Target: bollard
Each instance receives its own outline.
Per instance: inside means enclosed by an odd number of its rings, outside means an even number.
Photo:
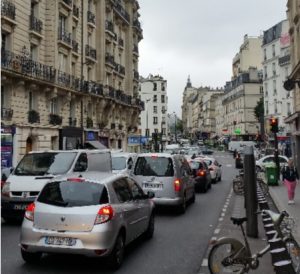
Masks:
[[[256,180],[255,165],[254,152],[253,147],[247,146],[244,149],[244,192],[246,212],[247,222],[247,236],[257,238],[258,236],[258,232],[257,213],[256,215],[257,209],[257,193]]]

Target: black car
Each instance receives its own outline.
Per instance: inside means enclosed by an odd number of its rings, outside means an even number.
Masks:
[[[198,159],[193,159],[189,161],[189,164],[192,170],[195,181],[195,191],[198,192],[205,192],[209,189],[211,188],[211,177],[209,169],[207,165],[203,159],[197,158]]]

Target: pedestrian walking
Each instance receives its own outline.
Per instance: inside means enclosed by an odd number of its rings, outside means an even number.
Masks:
[[[294,200],[295,191],[297,183],[299,183],[299,175],[295,166],[292,159],[289,159],[288,161],[288,165],[283,168],[282,172],[282,176],[283,184],[286,186],[288,194],[288,200],[289,198],[288,204],[293,204],[295,203]]]

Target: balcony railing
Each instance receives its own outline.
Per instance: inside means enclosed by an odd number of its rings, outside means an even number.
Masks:
[[[114,33],[114,26],[112,22],[108,20],[106,20],[105,23],[105,30],[109,31],[113,33]]]
[[[73,6],[73,16],[77,18],[79,17],[79,7],[77,7],[74,3]]]
[[[119,64],[115,63],[115,71],[120,74],[125,75],[125,67]]]
[[[102,95],[103,97],[103,86],[101,84],[91,81],[85,81],[85,82],[82,89],[83,92],[90,93],[97,95]]]
[[[118,40],[118,45],[122,47],[124,47],[124,41],[120,36]]]
[[[79,43],[77,41],[73,40],[72,41],[72,51],[76,52],[77,53],[78,53],[79,45]]]
[[[36,32],[41,34],[43,26],[43,22],[35,17],[34,15],[30,15],[30,30],[32,30]]]
[[[139,19],[135,19],[133,22],[133,27],[138,28],[136,29],[141,30],[141,25],[139,21],[137,20]]]
[[[71,33],[68,33],[66,30],[60,29],[58,31],[58,40],[59,40],[65,43],[70,46],[71,46],[72,42],[71,35]]]
[[[114,56],[108,53],[106,53],[105,60],[105,62],[115,67],[116,65],[115,61],[114,60]]]
[[[28,113],[28,122],[31,123],[39,123],[40,121],[40,116],[39,112],[38,112],[35,110],[30,110]]]
[[[134,70],[134,78],[135,80],[139,80],[139,75],[138,71]]]
[[[91,24],[96,25],[95,16],[95,14],[90,11],[87,11],[87,19],[88,23],[93,23]]]
[[[1,108],[1,119],[4,120],[11,120],[13,115],[13,110],[9,108]]]
[[[278,64],[281,66],[289,63],[291,58],[291,56],[290,55],[286,55],[284,56],[279,58],[278,60]]]
[[[62,86],[66,87],[70,87],[71,83],[71,75],[59,70],[57,72],[57,83]]]
[[[135,43],[133,47],[133,52],[137,54],[139,53],[138,47]]]
[[[62,117],[56,114],[51,113],[50,115],[49,113],[49,123],[53,125],[61,125],[62,123]]]
[[[95,49],[88,45],[86,45],[85,50],[86,57],[89,57],[95,60],[97,60],[97,54],[96,49]]]
[[[114,8],[117,14],[124,20],[125,20],[125,22],[129,24],[130,20],[130,17],[128,13],[124,8],[119,2],[116,2],[114,6]]]
[[[63,0],[63,1],[66,5],[71,6],[72,4],[72,0]]]
[[[15,16],[16,12],[15,11],[16,9],[14,4],[8,1],[3,0],[1,4],[1,16],[5,16],[13,20],[15,20]]]

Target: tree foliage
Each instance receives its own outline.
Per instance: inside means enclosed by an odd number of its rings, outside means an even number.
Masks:
[[[258,121],[260,121],[263,116],[264,118],[264,105],[263,96],[257,103],[257,104],[254,109],[254,113],[256,118],[257,118]]]

